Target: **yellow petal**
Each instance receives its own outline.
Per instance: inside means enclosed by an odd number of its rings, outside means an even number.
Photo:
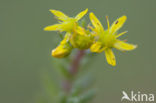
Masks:
[[[126,16],[121,16],[123,17],[118,18],[112,25],[110,29],[110,32],[113,33],[114,33],[122,27],[125,22],[127,18]]]
[[[50,10],[50,12],[54,14],[58,19],[63,21],[67,19],[69,17],[60,11],[56,10]]]
[[[116,61],[115,56],[112,50],[110,49],[106,49],[105,52],[106,59],[108,63],[109,64],[113,66],[117,65],[116,64]]]
[[[123,41],[118,40],[114,45],[115,48],[122,51],[128,51],[133,50],[138,46],[136,45],[126,43]]]
[[[60,24],[56,24],[54,25],[48,26],[43,29],[46,31],[55,31],[60,29],[61,25]]]
[[[76,21],[80,20],[88,11],[88,9],[85,10],[76,15],[76,18],[75,16]]]
[[[101,43],[99,42],[94,43],[93,46],[92,44],[90,48],[91,52],[94,52],[99,53],[105,50],[103,49],[105,48],[103,48]]]
[[[104,32],[104,29],[102,25],[98,19],[94,14],[94,13],[91,12],[89,16],[92,23],[94,27],[98,30],[103,30]]]

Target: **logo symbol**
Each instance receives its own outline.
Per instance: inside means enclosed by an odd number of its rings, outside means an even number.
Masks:
[[[145,101],[148,102],[146,101],[150,102],[154,101],[154,94],[148,94],[142,93],[139,91],[136,93],[133,91],[132,90],[130,95],[129,95],[124,91],[122,91],[123,97],[122,95],[121,101],[125,100],[132,101],[138,102],[136,101],[141,102]]]
[[[131,101],[129,97],[125,91],[122,91],[123,94],[123,98],[122,96],[121,101],[124,99],[126,99],[130,101]]]

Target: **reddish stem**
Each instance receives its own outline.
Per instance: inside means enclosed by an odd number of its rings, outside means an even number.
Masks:
[[[74,58],[72,62],[70,67],[70,71],[73,76],[77,74],[78,70],[78,69],[80,65],[81,60],[85,54],[85,51],[83,50],[79,50],[77,53],[77,54]]]
[[[83,50],[79,50],[73,59],[69,68],[69,72],[71,73],[73,79],[74,77],[78,72],[78,68],[79,70],[80,63],[82,59],[85,54],[85,51]],[[71,90],[72,86],[72,82],[69,80],[65,80],[63,83],[63,87],[64,89],[67,93]]]

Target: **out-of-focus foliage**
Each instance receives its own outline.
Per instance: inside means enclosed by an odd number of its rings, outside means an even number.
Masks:
[[[91,102],[91,101],[95,95],[95,92],[96,90],[92,88],[94,84],[95,78],[92,76],[94,76],[90,71],[89,69],[83,67],[87,64],[92,57],[90,52],[86,52],[85,59],[84,59],[80,62],[79,73],[75,76],[73,77],[69,71],[69,68],[73,57],[77,50],[75,50],[71,55],[63,59],[57,59],[53,58],[52,61],[53,64],[55,69],[54,71],[57,76],[58,74],[58,78],[60,78],[56,80],[53,78],[52,77],[50,72],[47,73],[47,71],[43,76],[43,91],[44,95],[43,96],[39,96],[37,101],[35,102],[38,103],[87,103]],[[70,91],[68,92],[65,91],[63,87],[64,85],[61,83],[65,80],[69,80],[72,84],[72,87]],[[86,62],[87,60],[88,62]]]

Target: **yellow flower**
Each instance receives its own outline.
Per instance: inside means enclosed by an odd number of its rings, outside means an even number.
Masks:
[[[58,24],[51,25],[44,28],[45,31],[60,31],[60,32],[64,31],[68,32],[72,32],[73,30],[78,24],[77,22],[88,12],[88,9],[85,10],[76,15],[76,17],[72,18],[74,17],[69,17],[60,11],[56,10],[50,10],[52,14],[53,13],[55,15],[58,20],[60,20]]]
[[[70,38],[70,42],[74,48],[77,48],[82,50],[90,48],[90,47],[94,40],[94,38],[91,34],[89,30],[84,30],[86,29],[79,26],[75,29],[75,30],[73,34],[72,34]]]
[[[102,25],[98,19],[94,14],[95,13],[90,13],[90,19],[94,27],[95,28],[90,27],[96,35],[96,37],[95,35],[96,40],[90,48],[90,49],[92,52],[96,52],[99,53],[104,51],[105,53],[106,59],[109,64],[113,66],[117,65],[116,64],[116,61],[115,56],[112,50],[112,48],[115,48],[122,51],[129,51],[134,49],[138,46],[130,44],[129,44],[124,41],[119,40],[118,37],[119,37],[126,33],[126,31],[118,34],[117,31],[122,27],[125,22],[127,18],[126,16],[123,16],[117,19],[111,26],[110,28],[108,17],[106,17],[108,25],[108,29],[106,30],[105,31]]]
[[[68,38],[69,34],[67,33],[64,38],[61,42],[60,45],[53,50],[52,51],[52,56],[58,58],[62,58],[67,56],[71,53],[72,49],[72,47],[69,42],[69,38],[68,40],[69,36]]]

